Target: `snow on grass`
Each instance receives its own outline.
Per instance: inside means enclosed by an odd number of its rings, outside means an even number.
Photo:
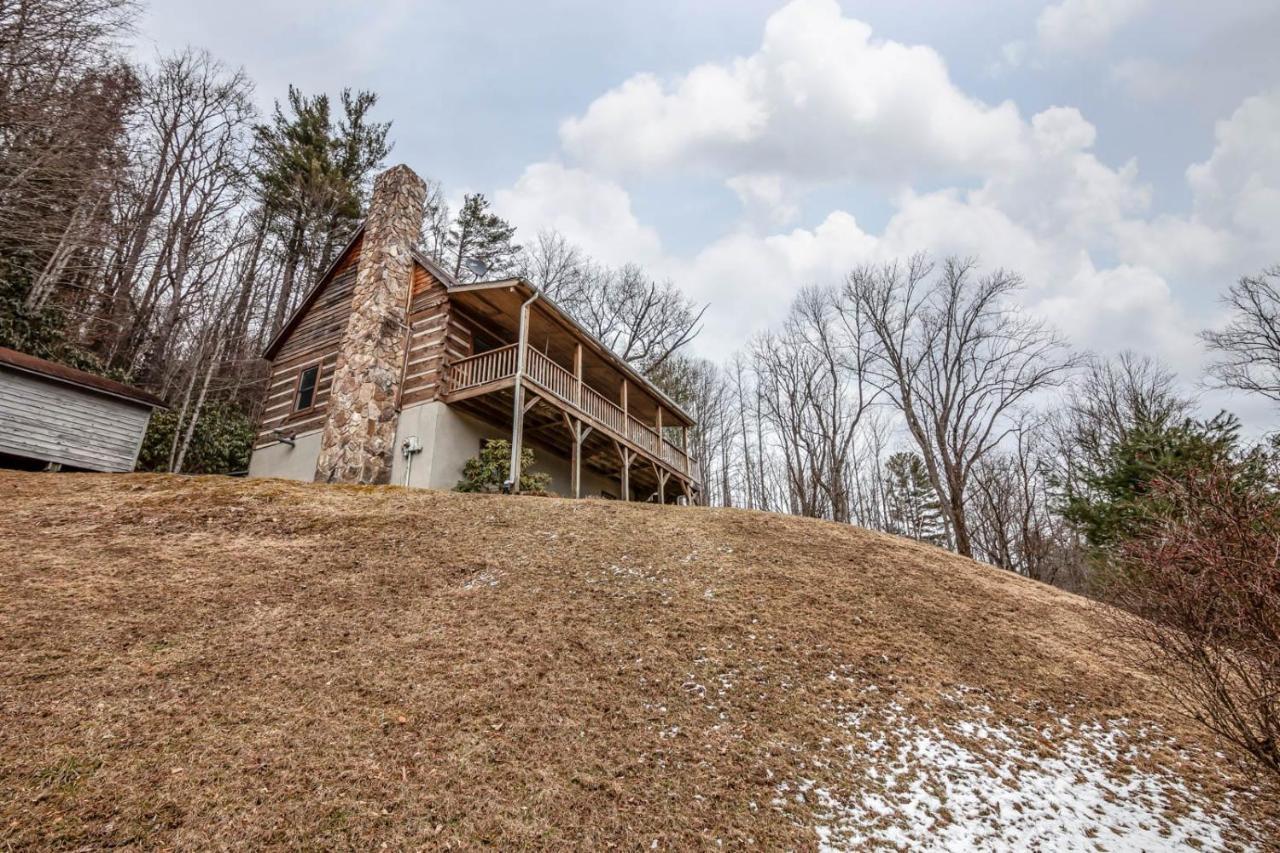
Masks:
[[[1073,725],[1069,717],[1053,714],[1051,723],[994,719],[988,706],[968,707],[969,719],[923,722],[892,702],[878,712],[864,711],[846,716],[841,724],[853,737],[841,749],[851,774],[847,790],[834,790],[807,779],[779,785],[775,807],[788,798],[809,805],[818,817],[817,834],[822,851],[884,848],[906,850],[949,850],[1153,851],[1225,848],[1224,834],[1233,816],[1230,804],[1216,804],[1192,791],[1178,776],[1141,760],[1159,734],[1119,721]]]

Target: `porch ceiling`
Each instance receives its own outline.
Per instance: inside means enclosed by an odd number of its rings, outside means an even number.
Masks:
[[[525,414],[524,441],[534,447],[535,452],[546,451],[564,457],[569,456],[572,440],[560,410],[549,403],[541,400]],[[449,403],[453,407],[507,430],[511,429],[512,393],[510,388]],[[618,481],[621,473],[621,461],[614,443],[604,431],[595,430],[584,440],[582,462],[583,468]],[[640,457],[631,467],[630,484],[638,492],[657,491],[658,480],[652,464]],[[679,492],[675,479],[668,486],[668,497]]]

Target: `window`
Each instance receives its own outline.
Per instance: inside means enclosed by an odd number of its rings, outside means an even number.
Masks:
[[[311,408],[314,400],[319,370],[319,365],[314,365],[304,369],[300,375],[296,393],[295,411],[300,411]]]

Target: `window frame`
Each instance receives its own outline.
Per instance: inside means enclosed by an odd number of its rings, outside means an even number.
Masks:
[[[292,400],[295,408],[290,413],[288,417],[292,418],[303,414],[312,412],[317,406],[317,399],[320,386],[319,382],[322,372],[322,360],[305,364],[299,368],[295,382]],[[316,372],[316,378],[312,390],[310,404],[305,407],[298,407],[303,378],[307,372],[314,368]]]

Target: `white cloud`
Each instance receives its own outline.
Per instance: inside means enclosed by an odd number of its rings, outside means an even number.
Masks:
[[[1216,147],[1207,161],[1191,166],[1187,171],[1187,179],[1195,195],[1196,212],[1208,222],[1232,227],[1276,246],[1277,224],[1280,220],[1280,88],[1265,94],[1247,98],[1229,118],[1218,122],[1215,128]]]
[[[1187,73],[1168,65],[1148,59],[1128,58],[1115,63],[1111,67],[1109,73],[1110,79],[1135,99],[1147,101],[1161,100],[1175,95],[1190,82]]]
[[[1280,170],[1280,89],[1245,99],[1229,117],[1216,123],[1214,149],[1206,161],[1189,166],[1185,175],[1193,196],[1193,209],[1185,215],[1164,214],[1148,220],[1130,219],[1116,223],[1114,233],[1120,258],[1129,263],[1145,265],[1173,278],[1224,283],[1280,259]]]
[[[1043,235],[1069,236],[1079,240],[1104,237],[1127,215],[1145,210],[1150,200],[1150,190],[1139,183],[1136,163],[1130,162],[1117,169],[1106,166],[1091,151],[1097,131],[1074,107],[1052,107],[1034,116],[1031,122],[1031,141],[1022,160],[1008,169],[995,173],[974,195],[974,201],[997,207],[1030,229]]]
[[[1025,276],[1024,306],[1054,323],[1079,347],[1106,353],[1139,348],[1195,375],[1202,354],[1194,333],[1207,322],[1187,309],[1186,295],[1256,253],[1280,247],[1280,93],[1251,97],[1217,127],[1215,148],[1207,159],[1186,171],[1195,206],[1184,215],[1151,215],[1152,191],[1140,178],[1137,161],[1105,164],[1094,151],[1099,130],[1074,106],[1052,106],[1024,120],[1012,105],[988,106],[958,90],[934,50],[872,39],[869,26],[843,16],[830,0],[796,0],[769,19],[760,51],[732,62],[704,65],[667,83],[643,74],[606,93],[561,127],[562,144],[578,165],[536,164],[496,200],[501,211],[527,230],[552,225],[605,261],[643,260],[654,274],[676,280],[695,300],[712,304],[698,348],[705,355],[724,358],[783,315],[800,287],[839,283],[851,267],[919,252],[977,256],[984,268],[1005,267]],[[621,181],[676,176],[691,171],[723,180],[742,202],[743,215],[726,233],[687,255],[666,254],[655,231],[638,222]],[[806,193],[817,186],[876,178],[890,194],[892,212],[878,233],[867,231],[849,210],[833,209],[815,224],[793,228]],[[1141,11],[1142,4],[1123,3],[1123,14],[1068,0],[1046,19],[1045,37],[1087,47]],[[962,175],[972,186],[919,191],[947,174]]]
[[[789,188],[786,179],[777,173],[738,174],[725,182],[738,196],[749,218],[763,221],[772,226],[785,225],[793,221],[800,214],[794,193]]]
[[[672,169],[691,169],[724,176],[771,173],[809,182],[851,176],[882,182],[916,179],[926,173],[981,174],[1019,157],[1024,124],[1010,101],[992,107],[963,93],[951,80],[942,58],[931,48],[875,39],[868,24],[843,16],[835,0],[795,0],[768,18],[760,50],[746,58],[701,65],[665,84],[649,73],[638,75],[596,99],[581,116],[567,119],[560,128],[564,148],[591,168],[609,174],[650,173]]]
[[[736,231],[712,242],[690,259],[672,259],[662,270],[682,285],[695,300],[712,303],[698,347],[701,352],[720,359],[743,347],[751,334],[762,330],[784,315],[799,289],[810,284],[837,284],[855,265],[875,257],[878,240],[862,230],[853,216],[845,211],[833,211],[817,227],[763,236],[747,230]]]
[[[641,224],[633,213],[628,193],[616,183],[581,170],[549,162],[528,165],[512,188],[498,191],[494,198],[494,208],[526,235],[532,235],[545,228],[555,229],[603,263],[617,265],[631,262],[652,263],[661,257],[661,243],[656,230]]]
[[[1037,36],[1041,47],[1054,53],[1067,53],[1091,50],[1104,44],[1120,29],[1146,11],[1150,0],[1063,0],[1042,10],[1036,21]]]
[[[1064,281],[1055,293],[1032,306],[1035,311],[1048,319],[1073,343],[1111,356],[1122,350],[1133,350],[1154,355],[1186,375],[1195,375],[1200,368],[1201,349],[1196,337],[1197,326],[1194,319],[1185,314],[1174,297],[1167,281],[1152,269],[1125,265],[1099,270],[1085,257],[1074,276]]]
[[[866,232],[851,213],[835,209],[814,227],[770,232],[747,226],[753,217],[686,258],[663,255],[656,235],[637,221],[623,187],[586,171],[546,163],[529,167],[513,189],[496,195],[498,210],[526,229],[553,226],[604,260],[614,263],[647,255],[652,272],[679,282],[694,300],[713,304],[699,350],[720,358],[741,347],[750,336],[783,315],[798,289],[809,284],[837,284],[852,267],[928,251],[938,257],[949,255],[976,256],[986,268],[1003,267],[1023,274],[1027,282],[1025,304],[1061,326],[1075,345],[1106,352],[1146,342],[1153,353],[1175,361],[1196,352],[1194,330],[1179,310],[1162,270],[1133,264],[1098,270],[1090,250],[1125,240],[1132,255],[1159,252],[1158,239],[1178,227],[1167,222],[1143,232],[1135,230],[1149,202],[1149,190],[1138,182],[1136,163],[1111,169],[1092,153],[1097,131],[1075,108],[1054,106],[1015,130],[1018,154],[973,190],[902,191],[894,199],[894,211],[879,235]],[[785,210],[792,201],[788,182],[775,171],[732,176],[729,181],[748,210]]]

